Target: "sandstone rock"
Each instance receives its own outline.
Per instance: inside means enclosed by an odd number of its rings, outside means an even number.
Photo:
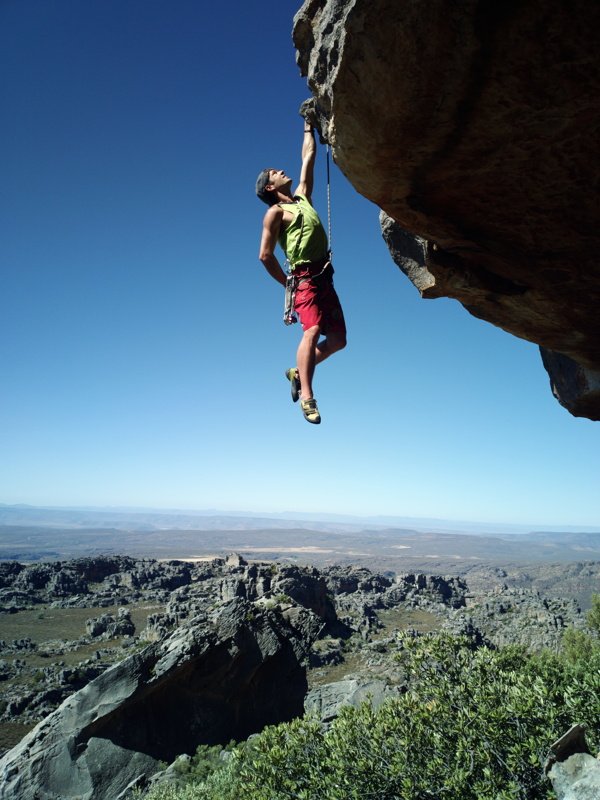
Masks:
[[[53,575],[47,585],[47,591],[51,596],[60,597],[66,597],[77,594],[83,593],[87,593],[88,589],[87,583],[77,574],[63,569]]]
[[[585,619],[577,602],[573,599],[555,598],[551,600],[541,597],[539,593],[529,589],[501,586],[471,597],[467,609],[456,609],[447,616],[443,623],[443,628],[457,635],[464,634],[477,641],[477,632],[486,630],[486,636],[495,646],[502,647],[508,644],[521,644],[533,650],[548,649],[559,651],[565,627],[585,628]]]
[[[305,705],[307,713],[315,713],[323,723],[329,723],[336,717],[343,706],[360,706],[363,701],[369,701],[375,709],[387,700],[398,695],[401,690],[397,687],[390,686],[384,681],[375,680],[363,682],[353,679],[328,684],[314,689],[307,694]]]
[[[368,568],[349,566],[333,566],[322,570],[329,590],[335,595],[355,593],[359,591],[381,593],[391,586],[394,581],[386,576],[372,573]]]
[[[243,598],[247,598],[246,586],[242,578],[234,575],[223,577],[219,584],[220,590],[220,599],[224,601],[230,600],[237,597]]]
[[[109,576],[135,568],[136,561],[134,558],[126,556],[104,556],[101,555],[92,557],[82,557],[74,559],[68,562],[71,569],[79,574],[86,582],[99,583],[105,580]]]
[[[129,636],[135,634],[135,627],[131,619],[131,615],[129,610],[124,608],[119,608],[117,617],[110,614],[104,614],[97,618],[91,618],[86,621],[86,630],[89,636],[96,638],[103,635],[111,639],[120,636]]]
[[[337,613],[327,595],[327,587],[325,579],[315,567],[299,567],[295,565],[280,565],[277,573],[273,578],[271,584],[271,591],[274,596],[281,594],[286,595],[312,611],[325,621],[334,622]]]
[[[0,589],[7,587],[12,585],[17,575],[25,569],[25,566],[15,561],[2,561],[0,564]]]
[[[540,349],[543,363],[549,375],[552,393],[558,401],[562,405],[575,416],[597,419],[597,410],[600,405],[600,372],[587,369],[568,356],[548,350],[542,346]]]
[[[566,761],[555,764],[550,771],[549,776],[552,781],[558,800],[597,800],[600,796],[600,761],[589,754],[579,753],[569,757]]]
[[[600,795],[600,761],[589,753],[583,726],[577,725],[572,728],[559,740],[552,745],[554,756],[546,766],[546,772],[551,780],[558,800],[596,800]]]
[[[121,580],[122,584],[134,589],[162,589],[171,591],[181,586],[191,583],[191,568],[188,563],[177,561],[157,562],[153,560],[147,560],[142,562],[137,562],[134,568],[121,573]]]
[[[28,567],[18,574],[13,583],[14,587],[29,592],[44,589],[60,568],[60,565],[54,564],[37,564]]]
[[[403,268],[426,299],[445,296],[457,299],[473,315],[574,361],[574,378],[552,371],[552,387],[570,413],[600,420],[600,317],[597,313],[600,279],[596,263],[600,240],[600,206],[596,199],[600,168],[600,74],[596,49],[600,6],[585,1],[531,0],[527,3],[483,3],[476,0],[432,0],[426,3],[390,0],[307,0],[294,19],[294,38],[300,70],[306,77],[315,102],[304,110],[331,145],[335,162],[356,189],[379,207],[402,229],[393,235],[401,244]]]
[[[239,567],[246,566],[247,564],[246,560],[240,555],[236,553],[230,553],[225,560],[226,565],[229,566]]]
[[[0,799],[5,800],[36,800],[112,800],[139,775],[156,771],[160,760],[170,763],[181,753],[194,753],[199,744],[225,743],[232,738],[243,740],[266,725],[288,720],[303,713],[306,679],[301,663],[323,623],[314,614],[296,607],[295,619],[302,632],[281,616],[258,608],[238,598],[218,608],[213,615],[195,618],[164,639],[112,667],[67,700],[0,760]]]
[[[316,642],[311,650],[309,658],[309,666],[312,668],[317,668],[325,666],[331,666],[344,662],[342,643],[341,639],[325,639]]]

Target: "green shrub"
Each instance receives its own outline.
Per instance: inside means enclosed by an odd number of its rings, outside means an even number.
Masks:
[[[230,751],[234,749],[236,742],[232,740],[224,749],[221,745],[212,746],[206,745],[199,745],[195,754],[189,761],[184,761],[176,763],[175,770],[184,778],[187,783],[192,782],[202,782],[212,773],[223,768],[226,762],[220,758],[221,753],[223,749]]]
[[[600,594],[594,593],[593,592],[591,600],[591,608],[586,615],[586,621],[588,626],[596,636],[600,635]]]
[[[588,659],[573,661],[548,653],[529,655],[524,648],[515,646],[496,651],[483,648],[474,651],[470,641],[443,633],[414,638],[404,635],[399,637],[400,649],[396,656],[409,680],[408,691],[374,711],[367,702],[359,708],[344,708],[326,732],[317,720],[306,717],[266,729],[248,745],[236,749],[224,767],[185,787],[185,793],[152,795],[152,800],[232,800],[247,797],[256,800],[426,800],[542,800],[554,796],[542,769],[552,743],[576,722],[585,724],[592,752],[600,745],[600,648],[593,649]]]
[[[182,771],[182,783],[175,785],[171,784],[158,786],[146,793],[138,791],[136,795],[136,800],[239,800],[248,796],[240,785],[240,779],[237,752],[227,761],[220,760],[219,755],[223,748],[219,746],[214,747],[200,746],[192,760],[189,771]],[[230,743],[225,749],[231,750],[234,743]],[[203,778],[197,777],[202,771],[206,773]],[[240,751],[246,746],[241,744]]]
[[[585,660],[589,658],[594,648],[594,644],[591,636],[587,633],[581,630],[573,628],[568,628],[563,635],[562,642],[564,653],[568,660],[574,663],[580,660]]]
[[[257,740],[258,756],[241,756],[240,773],[244,787],[255,800],[354,800],[372,798],[379,800],[420,800],[429,796],[452,800],[535,800],[552,796],[550,784],[542,774],[549,745],[577,721],[587,723],[597,744],[600,721],[600,677],[597,671],[576,671],[566,662],[546,654],[541,658],[526,655],[521,648],[511,648],[499,653],[483,648],[473,653],[467,641],[443,634],[432,634],[417,640],[403,636],[402,664],[413,682],[407,693],[375,711],[366,703],[360,709],[345,708],[326,734],[315,721],[304,719],[265,730]]]

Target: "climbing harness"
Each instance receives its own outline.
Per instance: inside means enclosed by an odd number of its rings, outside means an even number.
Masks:
[[[294,273],[294,259],[301,242],[304,225],[304,216],[301,210],[297,211],[300,218],[300,232],[293,255],[287,259],[284,265],[287,270],[284,310],[283,322],[287,325],[297,323],[298,319],[295,310],[295,297],[298,286],[309,280],[318,280],[331,265],[332,253],[331,222],[330,166],[329,144],[326,144],[327,201],[328,242],[329,246],[328,257],[321,271],[302,280]]]

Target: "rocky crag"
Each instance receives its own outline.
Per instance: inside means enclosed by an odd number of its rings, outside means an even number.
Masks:
[[[162,761],[171,762],[181,753],[193,753],[199,744],[225,744],[231,737],[239,741],[268,724],[290,719],[308,709],[317,712],[326,724],[343,704],[359,703],[368,693],[376,703],[403,689],[406,679],[392,655],[398,629],[425,618],[430,626],[468,635],[475,644],[518,642],[534,647],[558,648],[565,626],[584,627],[584,618],[574,600],[545,599],[533,590],[501,586],[473,593],[460,578],[412,574],[375,574],[364,568],[334,567],[322,569],[283,564],[249,563],[234,553],[226,559],[194,564],[109,557],[25,566],[11,562],[0,564],[2,611],[6,619],[45,604],[74,609],[120,607],[116,613],[90,614],[78,641],[35,642],[30,637],[0,642],[0,667],[6,688],[3,720],[40,723],[0,761],[0,798],[92,798],[114,798],[132,782],[142,784]],[[55,661],[42,670],[28,666],[28,659],[43,651],[56,658],[81,648],[87,658],[70,668]],[[159,604],[160,610],[148,614],[146,627],[135,631],[130,610],[139,602]],[[65,596],[66,585],[76,587],[77,595]],[[330,684],[332,676],[344,679]]]
[[[600,7],[581,0],[536,0],[499,3],[488,0],[433,0],[425,4],[391,0],[307,0],[295,17],[293,36],[302,75],[306,75],[313,100],[304,110],[331,145],[335,163],[358,191],[382,209],[381,226],[393,258],[425,298],[450,297],[458,300],[470,313],[524,339],[539,344],[555,397],[574,415],[600,420],[600,323],[597,311],[600,277],[596,264],[600,233],[600,208],[597,197],[600,168],[600,79],[596,31],[600,22]]]
[[[546,773],[552,782],[554,791],[558,800],[594,800],[600,796],[600,755],[594,758],[590,752],[586,739],[584,726],[576,725],[551,746],[552,755],[546,764]]]
[[[301,661],[322,623],[315,614],[296,607],[281,615],[264,610],[259,613],[254,606],[239,598],[223,604],[212,614],[200,614],[168,636],[112,667],[64,702],[4,757],[0,765],[0,798],[32,800],[39,797],[108,800],[121,792],[132,780],[158,770],[160,760],[172,761],[181,753],[194,750],[199,745],[245,738],[267,726],[302,714],[307,685]]]

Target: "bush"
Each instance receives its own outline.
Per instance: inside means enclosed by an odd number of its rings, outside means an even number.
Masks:
[[[284,593],[278,595],[274,598],[276,603],[281,604],[288,604],[293,602],[292,598],[288,595]]]
[[[229,752],[233,750],[236,742],[232,740],[225,748],[219,745],[214,746],[204,745],[198,746],[195,755],[188,761],[184,761],[176,764],[175,768],[185,780],[187,782],[202,782],[212,773],[223,768],[226,762],[221,759],[221,754],[224,749]]]
[[[575,722],[585,722],[597,743],[600,714],[600,677],[597,671],[577,671],[564,661],[546,654],[542,657],[527,656],[521,648],[509,648],[499,653],[485,648],[472,652],[469,641],[442,634],[431,634],[418,640],[403,637],[402,663],[413,682],[407,694],[375,711],[366,703],[359,709],[345,708],[326,734],[316,722],[305,719],[265,730],[257,740],[258,756],[241,756],[240,768],[243,784],[255,800],[356,800],[364,798],[415,800],[440,796],[449,800],[538,800],[552,795],[550,785],[542,773],[549,746]]]
[[[600,728],[600,648],[593,651],[587,661],[572,661],[547,653],[535,656],[516,646],[497,651],[483,648],[474,651],[468,639],[444,634],[430,634],[417,638],[401,635],[398,659],[410,680],[407,692],[374,711],[367,702],[359,708],[344,708],[327,732],[318,721],[307,717],[266,729],[248,745],[235,750],[225,767],[186,789],[186,794],[152,796],[153,800],[231,800],[246,796],[258,800],[424,800],[431,797],[449,800],[540,800],[554,796],[542,769],[552,743],[577,721],[587,726],[590,747],[598,748]]]
[[[568,628],[563,635],[562,642],[564,652],[567,659],[573,663],[589,658],[594,648],[594,644],[591,636],[585,632],[581,630],[573,628]]]
[[[600,594],[594,593],[593,592],[591,600],[591,608],[586,615],[586,621],[588,626],[596,636],[600,635]]]

